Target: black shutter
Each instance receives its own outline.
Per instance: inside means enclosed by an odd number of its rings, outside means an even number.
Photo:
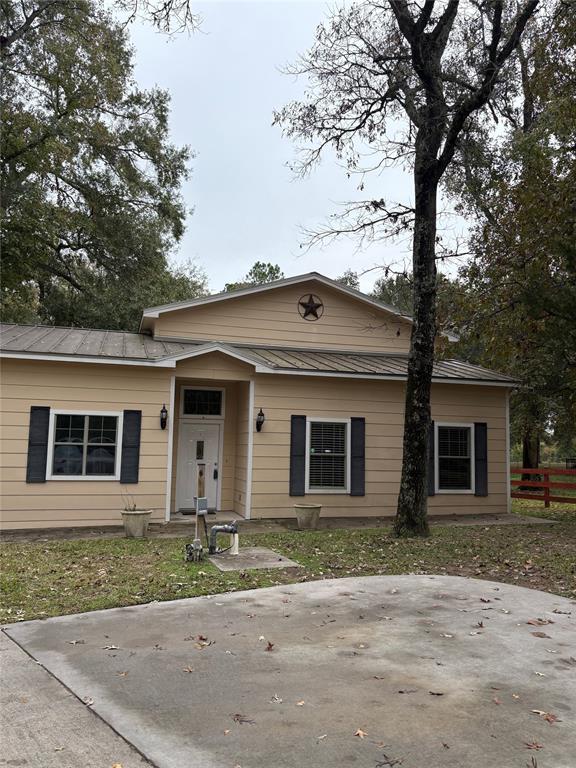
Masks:
[[[474,449],[475,465],[474,469],[475,475],[475,495],[484,497],[488,495],[488,467],[487,444],[487,423],[474,423]]]
[[[26,483],[41,483],[46,482],[46,478],[50,408],[42,406],[31,406],[30,413]]]
[[[350,487],[350,496],[365,496],[365,418],[361,417],[351,417],[351,459],[350,464],[351,470]]]
[[[435,496],[435,426],[434,421],[431,421],[429,429],[428,442],[428,496]]]
[[[296,415],[291,415],[291,422],[290,463],[290,469],[289,492],[290,496],[305,496],[305,462],[306,440],[306,416]]]
[[[139,475],[139,467],[141,424],[141,420],[142,412],[138,410],[125,410],[123,414],[123,428],[120,483],[131,484],[138,483]]]

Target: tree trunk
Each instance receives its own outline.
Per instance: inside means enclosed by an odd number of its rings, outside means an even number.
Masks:
[[[406,388],[402,471],[394,533],[398,536],[427,536],[429,532],[427,514],[428,440],[430,421],[430,398],[436,328],[436,263],[435,259],[437,180],[431,170],[431,164],[419,160],[417,152],[414,176],[415,180],[415,215],[413,249],[414,309]]]
[[[535,469],[539,467],[540,459],[540,437],[538,431],[528,427],[524,433],[523,438],[523,450],[522,467]],[[540,475],[523,474],[521,480],[540,480]],[[534,489],[528,487],[519,489],[530,491]]]

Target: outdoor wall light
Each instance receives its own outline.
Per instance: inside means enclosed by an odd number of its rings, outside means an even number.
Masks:
[[[257,432],[261,432],[263,425],[265,421],[265,415],[261,407],[258,414],[257,413],[256,424],[256,430]]]
[[[160,412],[160,426],[162,430],[166,429],[167,423],[168,413],[165,405],[164,403]]]

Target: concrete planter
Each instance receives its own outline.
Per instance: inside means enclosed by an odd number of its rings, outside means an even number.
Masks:
[[[294,509],[298,523],[298,528],[301,530],[316,530],[318,525],[322,505],[318,504],[312,504],[308,505],[302,504],[295,504]]]
[[[148,527],[152,510],[123,510],[122,515],[125,533],[126,537],[131,538],[146,538]]]

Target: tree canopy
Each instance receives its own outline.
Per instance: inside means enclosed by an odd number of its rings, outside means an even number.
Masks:
[[[285,277],[279,265],[275,264],[256,261],[244,278],[239,281],[226,284],[224,290],[229,292],[243,288],[267,283],[282,279]]]
[[[118,301],[130,303],[131,291],[148,304],[155,298],[170,300],[181,291],[184,273],[171,274],[165,257],[182,236],[186,213],[179,190],[186,175],[191,150],[170,144],[168,133],[169,95],[160,89],[140,90],[134,82],[132,55],[125,28],[94,0],[40,1],[25,0],[21,3],[2,2],[2,77],[1,91],[3,132],[1,137],[2,227],[3,259],[2,304],[4,319],[61,323],[78,319],[78,308],[89,305],[98,324],[118,328],[120,323],[133,323],[130,314],[108,310]],[[197,274],[186,289],[197,291]],[[158,296],[161,285],[166,295]]]

